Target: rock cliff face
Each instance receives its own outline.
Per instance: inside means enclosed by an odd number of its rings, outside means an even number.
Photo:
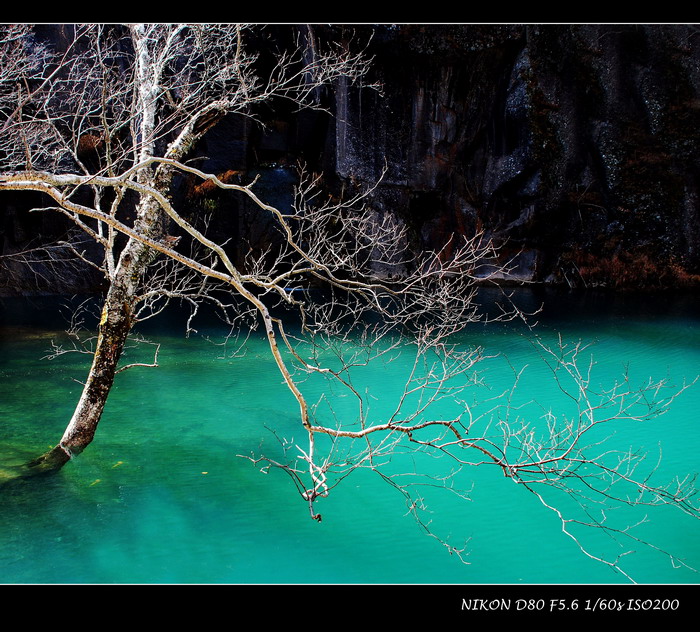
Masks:
[[[374,58],[370,79],[382,83],[383,92],[340,84],[330,102],[335,118],[307,113],[277,113],[264,132],[238,120],[228,120],[210,133],[200,153],[208,158],[201,167],[233,177],[265,167],[266,186],[283,197],[291,181],[286,167],[300,157],[325,174],[329,185],[346,192],[380,182],[372,201],[380,212],[397,212],[410,227],[416,248],[436,248],[453,233],[484,232],[502,244],[503,258],[514,261],[511,278],[581,287],[603,286],[615,288],[697,287],[700,283],[700,29],[681,25],[528,25],[364,25],[356,27],[318,26],[302,28],[304,37],[347,37],[353,30],[358,40],[372,39],[368,51]],[[237,220],[224,222],[219,229],[235,240],[264,232],[245,208],[234,208]],[[19,247],[20,221],[0,199],[3,220],[2,251]],[[183,184],[182,195],[193,196],[214,212],[222,202]]]
[[[700,149],[700,31],[690,26],[420,26],[376,27],[372,50],[376,56],[374,71],[384,86],[384,97],[365,91],[339,91],[335,152],[337,173],[348,180],[370,183],[378,179],[385,158],[388,168],[377,195],[377,204],[404,214],[424,248],[436,245],[451,232],[482,230],[502,242],[504,258],[515,257],[512,276],[537,281],[581,286],[658,287],[697,285],[700,277],[698,175]]]

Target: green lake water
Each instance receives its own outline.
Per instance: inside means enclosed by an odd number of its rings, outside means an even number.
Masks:
[[[56,475],[0,487],[0,583],[382,583],[519,584],[626,583],[626,577],[587,557],[562,531],[556,516],[527,491],[507,480],[497,468],[479,467],[462,472],[459,483],[472,489],[469,502],[438,490],[425,490],[432,526],[453,545],[467,541],[466,565],[420,528],[408,513],[404,497],[371,472],[355,472],[317,505],[324,521],[314,522],[289,477],[279,470],[265,474],[239,454],[279,450],[272,430],[292,440],[299,432],[295,406],[261,339],[254,336],[236,358],[216,344],[226,332],[213,322],[203,322],[198,334],[185,339],[180,318],[149,323],[143,330],[150,340],[161,343],[158,369],[137,367],[118,375],[94,443]],[[545,304],[535,331],[546,340],[587,341],[596,362],[594,379],[604,384],[622,375],[626,365],[633,380],[668,377],[677,386],[700,375],[700,301],[695,297],[667,295],[622,296],[521,292],[516,296],[525,308]],[[89,357],[77,354],[43,359],[63,328],[55,301],[4,299],[0,305],[0,466],[20,463],[57,442],[79,396]],[[529,342],[530,334],[521,325],[474,325],[458,341],[466,346],[477,344],[498,357],[482,363],[487,388],[475,389],[475,398],[484,398],[508,386],[515,370],[527,366],[521,385],[526,400],[537,400],[547,409],[567,408]],[[621,425],[614,441],[621,447],[638,447],[650,452],[649,463],[662,451],[658,481],[700,471],[700,382],[678,397],[668,414],[643,425]],[[700,570],[700,523],[671,508],[652,508],[629,514],[629,522],[647,517],[638,534]],[[699,574],[683,566],[674,566],[664,554],[636,544],[621,564],[639,583],[698,583]],[[365,371],[362,380],[374,389],[373,405],[379,415],[407,370],[400,357],[395,364]],[[580,536],[592,552],[615,552],[617,545],[599,531]],[[425,468],[441,466],[430,459]]]

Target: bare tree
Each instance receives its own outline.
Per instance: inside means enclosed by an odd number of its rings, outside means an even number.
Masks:
[[[80,403],[59,445],[40,460],[42,467],[60,465],[92,441],[125,341],[135,322],[158,297],[207,295],[208,287],[182,289],[189,281],[169,269],[167,276],[147,275],[159,252],[169,255],[175,261],[230,285],[232,280],[247,293],[246,284],[222,248],[175,212],[169,200],[174,174],[187,169],[182,162],[199,139],[224,116],[236,113],[253,117],[255,105],[282,98],[300,105],[315,105],[315,89],[341,77],[354,79],[363,75],[365,61],[340,46],[326,52],[315,49],[311,56],[302,48],[280,54],[263,82],[253,73],[257,60],[243,48],[244,28],[240,26],[134,25],[122,28],[93,25],[76,27],[62,53],[54,52],[34,41],[30,29],[12,26],[4,28],[2,49],[5,68],[1,96],[4,119],[1,151],[6,170],[22,170],[4,180],[3,188],[40,190],[102,247],[104,257],[100,264],[109,283],[93,363]],[[204,263],[177,254],[167,232],[172,221],[186,231],[226,267],[226,272],[216,272]]]
[[[234,328],[263,328],[273,361],[297,403],[303,442],[283,443],[287,460],[252,454],[246,456],[263,468],[280,467],[291,476],[314,519],[322,520],[315,503],[358,467],[374,470],[407,496],[409,509],[430,532],[420,515],[421,500],[413,492],[420,471],[394,472],[384,466],[402,453],[423,452],[452,462],[443,475],[428,480],[461,494],[453,485],[457,471],[468,466],[493,466],[554,510],[547,489],[606,502],[669,503],[696,517],[699,511],[691,502],[693,482],[658,488],[634,469],[645,460],[600,448],[599,440],[588,442],[592,429],[622,419],[649,419],[662,414],[679,391],[667,391],[663,383],[634,388],[626,382],[598,393],[580,367],[579,349],[542,350],[559,385],[575,405],[576,414],[560,419],[549,413],[541,427],[518,415],[510,390],[481,411],[467,398],[484,351],[454,345],[452,335],[482,318],[474,294],[493,268],[494,248],[482,235],[455,238],[439,252],[414,252],[405,225],[395,216],[372,210],[367,190],[341,201],[323,194],[321,176],[302,171],[291,207],[277,209],[258,196],[255,181],[243,185],[201,170],[187,159],[206,132],[229,114],[255,118],[257,106],[281,99],[303,107],[323,107],[317,90],[338,80],[360,81],[369,63],[345,44],[323,46],[309,33],[306,40],[266,65],[244,48],[245,27],[230,25],[138,25],[123,26],[76,26],[61,51],[43,45],[23,26],[3,26],[0,36],[1,189],[38,191],[51,201],[45,206],[69,217],[102,250],[99,260],[72,244],[66,250],[101,271],[108,284],[96,339],[86,348],[94,358],[81,398],[59,444],[32,464],[34,471],[58,469],[92,441],[128,338],[136,323],[157,313],[172,299],[188,302],[194,316],[202,303],[211,303]],[[245,198],[268,220],[267,248],[251,248],[245,261],[234,263],[229,246],[212,238],[207,222],[177,207],[172,192],[176,175]],[[400,353],[413,355],[413,367],[389,414],[375,414],[370,395],[356,383],[354,370]],[[304,381],[321,379],[353,396],[353,411],[337,411],[329,398],[309,402]],[[588,514],[589,524],[627,537],[628,532],[610,528],[603,517]],[[506,309],[496,319],[522,316],[517,310]],[[560,513],[567,533],[572,519]],[[619,560],[602,560],[617,569]]]

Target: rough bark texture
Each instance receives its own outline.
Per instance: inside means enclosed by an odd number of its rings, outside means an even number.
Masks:
[[[29,464],[28,473],[39,473],[60,469],[72,456],[80,454],[92,441],[103,413],[114,380],[125,343],[133,325],[134,298],[148,263],[158,254],[140,242],[131,238],[120,257],[119,264],[106,296],[98,329],[98,337],[91,367],[80,398],[72,417],[58,445]],[[139,211],[141,229],[145,235],[158,240],[163,234],[161,212],[153,201],[147,199],[140,204]]]
[[[98,332],[98,339],[92,365],[79,402],[59,444],[37,459],[29,464],[29,473],[33,470],[44,472],[59,469],[73,456],[80,454],[92,441],[103,412],[117,369],[118,363],[131,327],[130,312],[125,306],[129,304],[123,300],[123,293],[113,284],[108,294]]]

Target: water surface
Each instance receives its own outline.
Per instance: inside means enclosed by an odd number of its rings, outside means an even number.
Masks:
[[[161,346],[158,369],[134,368],[119,375],[93,445],[55,476],[26,481],[0,489],[0,582],[10,583],[618,583],[627,578],[582,554],[576,543],[564,535],[556,516],[531,495],[493,468],[474,468],[462,474],[459,483],[472,489],[469,502],[437,490],[425,490],[431,526],[454,545],[467,542],[467,565],[423,531],[409,514],[403,496],[371,472],[359,472],[345,480],[318,507],[324,521],[315,523],[287,475],[277,469],[264,474],[241,454],[281,452],[272,430],[290,439],[299,436],[296,406],[270,359],[264,341],[253,336],[239,356],[217,345],[225,332],[214,321],[201,323],[198,335],[184,338],[181,318],[150,323],[142,332]],[[517,298],[525,308],[546,304],[535,331],[546,340],[587,341],[596,362],[594,378],[604,384],[620,376],[627,366],[633,380],[668,377],[677,386],[700,373],[700,323],[697,297],[667,295],[623,296],[521,292]],[[0,466],[19,462],[57,442],[78,398],[89,357],[75,353],[44,360],[52,341],[61,340],[63,324],[56,300],[3,300],[0,325]],[[526,327],[501,325],[471,327],[459,341],[466,346],[478,344],[499,357],[482,364],[487,387],[475,390],[477,399],[508,387],[515,371],[527,366],[521,389],[525,401],[536,400],[546,408],[566,407],[538,358]],[[685,392],[666,415],[645,425],[621,426],[614,441],[664,455],[659,480],[699,470],[700,436],[697,414],[700,392],[699,384]],[[648,518],[639,533],[700,569],[700,534],[697,521],[671,509],[651,508],[629,516],[632,521]],[[624,559],[623,567],[640,583],[697,583],[698,573],[672,563],[662,553],[640,546]],[[383,365],[361,377],[377,391],[377,415],[406,370],[400,358],[394,369]],[[593,550],[614,553],[618,545],[595,531],[583,540]]]

